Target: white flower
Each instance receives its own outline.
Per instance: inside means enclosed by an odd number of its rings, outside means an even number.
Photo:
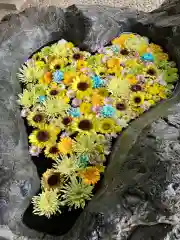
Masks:
[[[62,39],[58,41],[58,44],[60,44],[64,45],[68,42],[64,39]]]

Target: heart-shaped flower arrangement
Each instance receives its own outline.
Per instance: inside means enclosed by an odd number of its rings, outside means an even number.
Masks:
[[[32,56],[22,67],[18,75],[23,84],[23,93],[19,95],[19,103],[22,107],[21,115],[26,118],[28,126],[31,131],[29,136],[30,154],[36,156],[43,153],[44,158],[48,158],[52,163],[52,168],[43,173],[41,181],[42,193],[33,198],[34,214],[44,215],[48,218],[57,213],[61,213],[65,206],[71,208],[84,208],[87,201],[92,198],[94,188],[104,170],[107,157],[111,151],[112,140],[126,127],[130,121],[136,118],[160,101],[167,98],[171,95],[175,83],[178,79],[177,69],[174,62],[168,60],[168,55],[164,53],[161,47],[153,43],[149,43],[147,38],[131,33],[124,33],[112,41],[112,45],[99,49],[95,55],[82,51],[71,43],[64,40],[43,48]]]

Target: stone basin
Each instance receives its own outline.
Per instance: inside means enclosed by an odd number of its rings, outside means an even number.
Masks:
[[[66,9],[62,9],[54,7],[42,8],[30,8],[19,14],[9,15],[4,18],[0,25],[1,34],[0,39],[0,102],[0,122],[1,126],[0,147],[0,224],[9,228],[14,234],[32,239],[66,239],[70,240],[99,239],[139,240],[164,239],[167,235],[173,239],[178,239],[178,232],[180,212],[179,208],[180,186],[180,165],[179,161],[180,147],[179,137],[180,121],[180,88],[178,84],[171,98],[161,103],[131,123],[118,139],[113,149],[107,169],[99,190],[68,232],[61,236],[56,237],[41,233],[24,224],[23,215],[30,203],[31,199],[39,189],[40,183],[36,168],[29,156],[26,130],[23,121],[20,117],[19,107],[16,102],[17,94],[21,92],[21,87],[16,76],[18,69],[27,57],[44,45],[62,38],[73,42],[81,48],[94,52],[101,46],[107,44],[115,37],[122,32],[132,31],[148,37],[165,48],[180,69],[180,46],[179,42],[180,36],[180,4],[176,1],[172,1],[171,4],[167,3],[151,13],[136,12],[130,9],[122,9],[99,6],[72,6]],[[56,227],[61,228],[57,222]]]

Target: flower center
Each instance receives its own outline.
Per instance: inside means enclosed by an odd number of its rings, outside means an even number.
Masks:
[[[63,118],[62,122],[64,125],[68,125],[71,121],[71,118],[67,117]]]
[[[56,64],[54,67],[55,70],[59,70],[61,68],[59,64]]]
[[[130,52],[126,49],[123,49],[119,52],[123,55],[128,55],[129,53]]]
[[[140,103],[141,102],[141,98],[139,97],[135,97],[134,100],[135,103]]]
[[[82,56],[78,53],[77,53],[73,55],[73,57],[75,60],[79,60],[81,57]]]
[[[131,88],[131,90],[135,92],[140,91],[142,90],[141,86],[137,84],[136,85],[132,85]]]
[[[107,130],[112,126],[108,123],[104,123],[103,125],[103,129],[106,130]]]
[[[48,182],[49,186],[54,186],[58,184],[59,182],[59,178],[60,178],[59,174],[55,174],[51,175],[48,179]]]
[[[33,121],[39,123],[37,122],[42,122],[43,120],[43,116],[41,114],[37,114],[33,117]]]
[[[92,122],[88,120],[85,119],[85,120],[80,121],[79,125],[77,126],[82,130],[91,130],[93,126],[92,127]]]
[[[51,90],[50,92],[51,93],[49,94],[54,96],[58,94],[58,91],[54,89],[55,90]]]
[[[147,72],[147,74],[151,75],[153,75],[151,76],[156,75],[156,71],[153,69],[149,69]]]
[[[77,86],[77,87],[80,91],[84,91],[88,89],[89,85],[88,83],[84,82],[79,82]]]
[[[121,103],[117,103],[116,105],[116,109],[119,110],[125,110],[126,108],[125,104]]]
[[[50,137],[48,132],[46,131],[39,131],[37,135],[37,139],[41,142],[45,142],[49,140],[49,136]]]
[[[49,151],[51,154],[55,154],[59,152],[58,148],[55,146],[54,146],[50,148]]]

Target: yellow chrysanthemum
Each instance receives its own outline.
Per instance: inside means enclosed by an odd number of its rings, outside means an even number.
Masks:
[[[115,120],[110,118],[103,118],[105,119],[101,119],[97,121],[96,126],[96,131],[104,134],[109,134],[114,133],[121,132],[122,128],[116,124]]]
[[[80,106],[80,111],[81,113],[87,115],[85,114],[90,114],[92,111],[92,104],[87,102],[83,102]]]
[[[65,179],[62,175],[59,175],[61,174],[57,172],[56,173],[54,169],[49,169],[44,173],[43,173],[41,181],[42,188],[45,189],[49,190],[52,189],[61,188],[63,183]]]
[[[121,35],[113,40],[112,39],[112,44],[116,45],[120,45],[118,46],[123,47],[126,40],[130,38],[134,38],[136,36],[133,34],[121,34]]]
[[[130,90],[130,86],[129,82],[125,79],[121,78],[112,78],[107,87],[110,93],[115,97],[128,96]]]
[[[43,148],[50,145],[50,146],[55,142],[60,131],[60,129],[56,127],[48,125],[44,125],[39,129],[37,129],[32,132],[29,137],[29,142],[33,145],[38,147]]]
[[[95,117],[92,115],[85,115],[85,116],[75,119],[74,120],[72,123],[70,130],[71,131],[74,133],[74,132],[78,132],[84,134],[90,134],[95,133],[95,122],[93,118]]]
[[[132,106],[133,106],[137,107],[142,105],[144,102],[144,93],[140,92],[135,92],[131,94],[130,99]]]
[[[91,99],[93,107],[94,106],[100,106],[104,104],[104,97],[103,97],[96,92],[94,92]]]
[[[58,144],[58,148],[60,151],[60,153],[65,155],[68,154],[72,153],[73,144],[73,140],[69,137],[63,137]]]
[[[57,143],[54,144],[46,147],[44,153],[47,158],[52,158],[50,159],[56,160],[59,156],[61,153],[59,148],[57,144]]]
[[[68,86],[72,84],[74,80],[77,75],[77,73],[76,72],[72,72],[68,71],[70,72],[65,72],[64,75],[64,81],[63,79],[64,84]]]
[[[35,111],[31,111],[31,113],[30,111],[27,117],[27,120],[29,125],[35,127],[39,127],[43,125],[41,124],[45,124],[45,114],[40,112]]]
[[[96,167],[88,167],[82,171],[79,172],[79,175],[83,180],[86,184],[96,184],[100,179],[100,172],[98,168]]]
[[[107,67],[110,68],[119,67],[120,65],[120,59],[116,57],[114,57],[110,58],[107,62]]]
[[[92,92],[92,84],[91,79],[86,76],[77,77],[76,78],[72,84],[72,90],[75,90],[76,92],[76,97],[80,99],[82,99],[84,97],[89,96]]]

